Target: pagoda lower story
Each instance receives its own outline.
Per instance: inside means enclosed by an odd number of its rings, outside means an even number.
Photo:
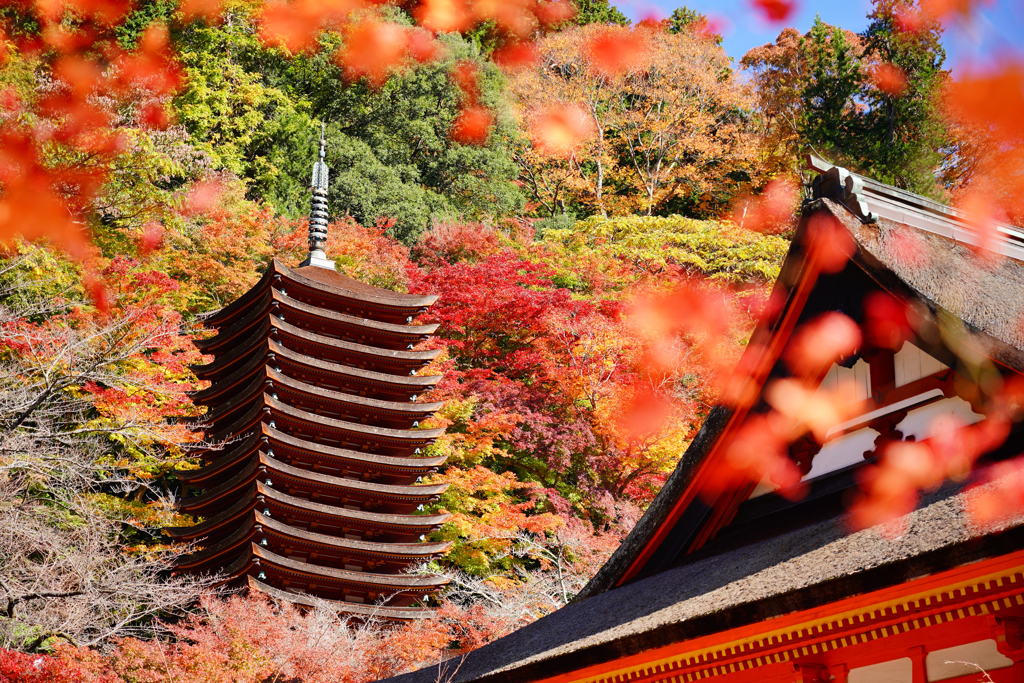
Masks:
[[[437,297],[400,294],[362,284],[323,266],[309,265],[293,269],[275,260],[258,284],[232,304],[201,319],[215,334],[195,343],[213,362],[192,368],[198,378],[211,383],[192,398],[206,409],[204,443],[216,445],[195,451],[203,464],[198,470],[177,473],[185,488],[178,510],[195,517],[196,525],[165,530],[174,539],[196,545],[197,551],[178,559],[176,571],[219,576],[222,584],[262,592],[306,606],[326,599],[352,615],[407,620],[429,616],[428,600],[447,583],[442,576],[409,573],[412,568],[444,555],[449,545],[426,540],[449,516],[424,513],[446,487],[419,483],[445,461],[421,454],[443,431],[419,428],[441,405],[420,400],[440,378],[416,374],[439,353],[416,349],[437,327],[413,323]]]

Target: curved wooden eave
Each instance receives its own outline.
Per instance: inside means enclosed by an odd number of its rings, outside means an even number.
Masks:
[[[375,383],[381,385],[398,388],[426,390],[432,387],[441,379],[443,375],[396,375],[371,371],[323,360],[293,351],[274,341],[269,339],[270,351],[277,356],[309,369],[312,373],[318,371],[344,377],[359,379],[371,384]]]
[[[194,344],[205,355],[218,355],[241,339],[249,339],[269,321],[270,326],[275,327],[282,333],[310,343],[372,359],[398,361],[423,364],[427,363],[439,354],[440,350],[423,350],[391,349],[339,339],[294,325],[278,315],[272,315],[274,311],[287,313],[296,306],[309,306],[277,291],[266,291],[262,298],[254,303],[252,309],[232,325],[213,337],[195,340]],[[423,336],[427,327],[384,323],[366,320],[367,324],[360,326],[374,331],[391,333],[412,329],[417,336]],[[308,315],[308,310],[304,307],[301,312]],[[346,324],[350,327],[354,324],[346,320]],[[383,329],[380,325],[389,325]]]
[[[432,441],[444,434],[445,428],[425,429],[395,429],[347,421],[319,415],[286,404],[264,393],[264,405],[271,409],[271,415],[278,415],[340,431],[346,431],[352,433],[376,438],[377,440],[404,443],[424,444]]]
[[[224,471],[236,466],[248,458],[252,457],[259,449],[262,442],[260,432],[255,432],[234,447],[226,451],[219,457],[212,460],[196,470],[180,471],[175,472],[176,477],[187,486],[199,486]]]
[[[349,521],[356,521],[381,527],[387,527],[401,531],[409,531],[413,533],[427,533],[443,525],[452,515],[448,514],[430,516],[388,513],[378,513],[347,509],[315,502],[291,496],[277,489],[265,487],[261,482],[257,482],[256,492],[283,507],[287,507],[299,512],[331,518],[342,525]]]
[[[243,342],[235,346],[227,353],[215,358],[210,363],[200,364],[194,364],[189,366],[198,379],[205,381],[217,382],[224,377],[232,375],[239,368],[244,367],[251,363],[251,359],[240,362],[250,356],[266,358],[266,348],[260,353],[261,347],[265,347],[268,343],[269,322],[264,321],[260,326],[251,336],[247,336]],[[232,369],[236,364],[238,368]],[[223,375],[219,379],[217,375]]]
[[[215,424],[231,414],[242,409],[260,393],[292,393],[308,400],[350,405],[368,416],[375,414],[382,419],[396,419],[419,420],[426,419],[443,406],[443,402],[421,403],[392,401],[371,398],[319,387],[288,376],[267,366],[263,372],[258,371],[246,379],[250,382],[240,389],[228,400],[218,405],[204,415],[194,419],[195,423]]]
[[[342,352],[351,356],[359,357],[376,364],[389,363],[396,367],[410,368],[415,366],[422,367],[435,359],[441,353],[440,349],[413,350],[399,349],[387,349],[365,344],[338,339],[307,330],[280,319],[271,317],[270,324],[272,328],[276,328],[278,337],[285,336],[335,352]],[[274,334],[273,329],[269,334]]]
[[[280,384],[298,393],[303,393],[313,398],[324,399],[342,403],[346,403],[381,412],[389,412],[399,414],[408,414],[423,415],[424,419],[443,407],[443,402],[436,402],[424,403],[391,401],[362,396],[316,386],[288,376],[272,368],[268,368],[267,377],[276,384]],[[433,377],[439,378],[442,376],[426,376]]]
[[[204,515],[209,507],[251,484],[262,472],[261,467],[285,479],[290,479],[310,488],[330,491],[341,497],[346,492],[356,491],[365,494],[371,493],[388,501],[399,501],[420,503],[429,502],[448,488],[448,484],[434,485],[399,485],[383,484],[328,475],[288,465],[261,452],[257,458],[230,479],[196,497],[181,499],[178,504],[178,509],[187,514]],[[364,496],[369,499],[375,496]]]
[[[402,323],[389,323],[337,312],[307,304],[291,297],[277,289],[271,288],[270,293],[271,301],[270,306],[277,302],[279,310],[300,315],[310,316],[318,320],[329,321],[407,341],[418,340],[434,333],[440,325],[436,323],[424,324]]]
[[[395,292],[366,284],[337,272],[309,266],[298,268],[290,268],[275,258],[272,266],[285,279],[290,280],[296,284],[356,302],[372,304],[381,308],[397,310],[406,315],[414,314],[421,309],[429,307],[438,299],[438,295],[421,295]]]
[[[392,499],[400,499],[422,503],[442,494],[449,488],[449,484],[422,484],[402,485],[378,483],[329,475],[314,471],[292,466],[261,452],[259,457],[261,464],[271,471],[291,479],[303,482],[315,488],[331,488],[339,490],[370,492]]]
[[[330,551],[378,560],[385,559],[403,562],[421,561],[442,556],[451,546],[453,542],[433,543],[378,543],[367,541],[355,540],[307,531],[264,516],[254,510],[246,523],[231,534],[214,544],[197,552],[177,558],[174,563],[176,569],[188,571],[202,571],[204,567],[220,564],[219,558],[238,551],[239,547],[257,537],[276,537],[290,543],[330,549]]]
[[[187,541],[207,537],[213,532],[218,530],[223,526],[228,525],[244,515],[258,504],[256,497],[256,487],[253,487],[250,495],[244,497],[229,508],[202,522],[191,526],[165,527],[162,531],[174,539]]]
[[[372,336],[389,337],[399,344],[415,343],[427,337],[435,331],[438,325],[402,325],[383,323],[318,309],[287,297],[272,288],[256,308],[223,333],[214,337],[194,342],[204,355],[217,355],[219,349],[230,347],[229,352],[218,355],[211,363],[191,366],[196,375],[202,379],[229,365],[250,350],[260,340],[270,335],[271,327],[288,325],[290,329],[309,332],[309,341],[325,344],[335,342],[334,348],[348,348],[339,345],[347,344],[354,353],[360,351],[374,358],[385,357],[408,360],[422,363],[437,355],[435,351],[412,351],[404,349],[391,349],[337,339],[301,328],[274,314],[275,310],[284,316],[307,317],[319,321],[328,321],[344,325]],[[413,354],[410,356],[394,355],[383,353],[388,351],[397,354]],[[370,353],[371,349],[376,349],[379,353]]]
[[[195,318],[208,328],[214,328],[229,324],[246,310],[252,302],[265,292],[269,287],[275,272],[274,264],[271,264],[257,283],[246,292],[229,304],[217,310],[198,314]]]
[[[428,445],[444,433],[444,428],[403,430],[380,427],[320,416],[285,404],[263,393],[252,405],[248,411],[217,433],[209,435],[207,441],[214,443],[220,443],[243,434],[268,416],[271,421],[282,420],[298,423],[312,433],[316,433],[315,427],[368,440],[379,447],[389,445],[393,447],[416,447]]]
[[[400,532],[419,533],[428,533],[438,528],[450,518],[451,514],[431,515],[433,516],[367,512],[318,503],[291,496],[271,487],[266,487],[258,480],[255,486],[237,502],[226,510],[196,525],[184,527],[170,527],[163,529],[170,537],[181,540],[192,540],[212,535],[223,527],[232,525],[242,516],[260,504],[259,495],[264,498],[264,507],[269,500],[278,506],[290,509],[299,515],[327,518],[341,526],[349,522],[354,522]]]
[[[291,496],[271,487],[267,487],[257,480],[231,507],[198,524],[191,526],[164,528],[166,535],[179,540],[193,540],[214,535],[224,527],[236,524],[238,519],[259,505],[265,506],[269,503],[278,507],[290,509],[294,515],[308,517],[313,521],[318,517],[329,519],[333,523],[343,526],[347,524],[371,526],[394,532],[419,533],[428,533],[438,528],[450,518],[450,514],[428,516],[392,513],[381,513],[346,509],[342,507],[319,503]]]
[[[428,594],[438,591],[450,582],[447,578],[439,575],[428,575],[376,573],[339,569],[309,563],[299,562],[277,554],[252,542],[250,548],[250,557],[258,557],[261,561],[261,569],[264,562],[277,568],[315,578],[331,580],[335,582],[376,589],[382,587],[404,592],[411,591]]]
[[[333,588],[339,592],[343,589],[390,594],[405,600],[418,600],[435,593],[448,583],[444,577],[433,575],[421,577],[415,575],[365,572],[339,569],[290,559],[250,542],[247,547],[240,549],[240,554],[223,569],[220,585],[231,583],[245,576],[262,571],[275,574],[281,579],[316,583],[318,588]]]
[[[377,542],[348,539],[298,528],[275,519],[266,517],[254,512],[258,517],[257,523],[287,539],[298,542],[343,550],[348,549],[370,555],[400,560],[416,558],[421,559],[444,555],[454,542],[443,542],[439,543],[423,542],[408,543],[402,542]]]
[[[205,355],[218,355],[224,346],[241,335],[249,331],[252,336],[252,331],[267,321],[272,296],[268,288],[259,299],[254,300],[250,308],[229,326],[220,329],[217,334],[207,338],[194,340],[194,345]]]
[[[208,327],[219,326],[230,322],[255,299],[269,288],[275,276],[279,275],[285,283],[291,283],[358,304],[363,303],[385,310],[393,310],[402,317],[413,315],[437,301],[437,295],[419,295],[394,292],[365,284],[336,272],[313,267],[291,268],[275,258],[257,283],[233,302],[217,310],[199,314],[196,318]]]
[[[262,368],[266,366],[266,354],[255,354],[243,365],[225,377],[211,383],[209,387],[188,393],[189,398],[198,405],[212,405],[213,400],[230,392],[232,388],[243,383]]]
[[[208,429],[213,429],[216,424],[237,411],[249,408],[248,404],[257,398],[259,394],[264,393],[267,387],[266,370],[255,373],[248,378],[248,383],[235,392],[230,399],[211,408],[204,414],[192,420],[195,425],[206,425]]]
[[[272,353],[312,372],[321,372],[358,380],[370,386],[375,384],[397,389],[421,389],[432,387],[441,379],[442,375],[401,375],[367,370],[318,358],[292,350],[269,338],[255,338],[250,344],[241,346],[209,364],[190,367],[199,379],[211,381],[216,385],[225,382],[231,382],[233,377],[243,378],[248,374],[240,371],[251,368],[252,358],[233,370],[229,369],[240,360],[250,354],[267,362]],[[214,391],[212,386],[193,395],[200,400],[209,396],[223,393],[228,387],[219,387]],[[217,373],[228,373],[224,377],[216,378]]]
[[[429,458],[380,455],[318,444],[294,437],[274,429],[265,424],[262,427],[262,433],[267,436],[271,443],[275,442],[285,446],[303,450],[308,453],[315,455],[327,455],[347,460],[385,465],[407,471],[419,471],[420,468],[431,469],[441,466],[446,462],[448,456],[441,456]]]
[[[370,619],[383,618],[401,621],[413,621],[432,617],[435,613],[434,609],[411,607],[393,607],[385,605],[368,605],[343,601],[319,599],[305,594],[292,593],[272,587],[259,581],[251,576],[247,576],[247,586],[249,590],[256,590],[277,599],[308,607],[317,607],[325,604],[340,612],[356,615]]]
[[[448,456],[427,458],[380,455],[323,445],[290,436],[263,423],[261,428],[236,447],[198,470],[176,472],[177,477],[188,485],[195,486],[214,477],[219,473],[236,465],[259,450],[264,437],[270,448],[298,451],[308,458],[324,461],[339,460],[338,465],[345,463],[369,464],[401,474],[424,474],[444,464]]]

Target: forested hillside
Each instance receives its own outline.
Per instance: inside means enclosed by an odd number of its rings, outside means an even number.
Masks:
[[[709,19],[688,9],[635,26],[602,0],[521,3],[349,3],[177,0],[24,2],[0,4],[0,616],[0,681],[367,681],[478,646],[565,604],[587,582],[651,502],[722,392],[779,272],[800,200],[801,155],[810,151],[899,187],[973,208],[983,229],[994,218],[1020,221],[1019,121],[987,118],[990,80],[953,83],[943,59],[941,14],[912,0],[874,0],[869,29],[858,35],[819,22],[805,35],[784,26],[788,3],[751,3],[782,30],[777,40],[732,61]],[[199,412],[187,395],[201,386],[188,367],[203,361],[190,340],[204,334],[195,317],[232,302],[257,281],[273,256],[295,265],[305,256],[310,168],[323,130],[331,174],[328,254],[341,272],[379,287],[441,296],[421,322],[437,322],[439,357],[425,372],[445,375],[429,399],[445,403],[430,425],[448,429],[427,454],[447,455],[447,466],[427,481],[451,485],[425,513],[453,513],[434,539],[455,542],[447,556],[426,568],[452,578],[434,619],[403,626],[345,623],[327,609],[304,612],[251,597],[230,597],[167,570],[178,548],[159,529],[196,522],[173,513],[179,472],[199,466],[186,453]],[[1007,94],[1020,93],[1020,72],[1006,71]]]

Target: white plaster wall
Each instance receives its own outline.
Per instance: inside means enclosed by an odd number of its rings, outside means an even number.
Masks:
[[[910,658],[903,658],[897,660],[851,669],[848,674],[848,683],[913,683],[913,670]]]

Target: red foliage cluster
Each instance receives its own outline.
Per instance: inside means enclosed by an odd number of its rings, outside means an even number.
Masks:
[[[171,680],[198,683],[253,683],[270,680],[298,680],[322,683],[360,683],[386,678],[480,646],[524,625],[508,611],[488,610],[481,606],[463,607],[446,602],[432,618],[405,624],[393,624],[349,622],[329,611],[301,612],[289,604],[277,605],[258,593],[247,597],[204,598],[200,612],[181,623],[164,625],[171,640],[122,639],[104,654],[87,648],[59,646],[57,656],[35,655],[0,649],[0,683],[156,683]]]
[[[10,650],[0,649],[0,683],[115,683],[114,678],[103,675],[95,675],[85,667],[56,656],[24,653]]]

